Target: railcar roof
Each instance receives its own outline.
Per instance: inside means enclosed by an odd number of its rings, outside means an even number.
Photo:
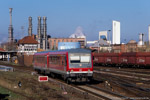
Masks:
[[[64,52],[73,53],[78,52],[78,53],[82,52],[87,53],[91,53],[91,50],[87,49],[81,49],[77,48],[79,49],[72,49],[60,50],[55,50],[53,51],[49,50],[51,51],[47,51],[37,52],[39,53],[43,53],[56,52]]]

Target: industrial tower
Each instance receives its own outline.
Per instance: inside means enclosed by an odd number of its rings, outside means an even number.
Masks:
[[[28,36],[32,36],[32,17],[30,15],[29,20],[29,25],[28,32]]]
[[[41,17],[39,15],[38,20],[38,29],[37,27],[38,39],[37,40],[39,44],[38,43],[38,48],[42,49],[42,43],[40,42],[42,42],[41,38],[42,40],[42,36],[41,25]]]
[[[43,20],[43,49],[46,50],[47,48],[47,26],[46,21],[47,19],[44,15]]]
[[[12,19],[12,9],[14,8],[9,8],[10,20],[10,24],[8,29],[9,33],[8,42],[13,42],[13,32]]]
[[[41,23],[41,19],[42,19],[39,15],[38,20],[38,29],[37,27],[38,39],[37,40],[39,44],[38,43],[38,48],[45,50],[47,50],[47,22],[46,24],[47,17],[44,16],[43,19],[43,24]]]

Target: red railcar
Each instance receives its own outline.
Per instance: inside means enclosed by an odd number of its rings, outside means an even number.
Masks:
[[[104,64],[105,60],[105,53],[93,53],[94,59],[93,61],[95,65],[100,64]]]
[[[128,59],[129,61],[128,56],[126,53],[122,53],[120,56],[120,58],[119,62],[121,66],[126,65],[128,65]]]
[[[137,56],[136,60],[136,64],[139,66],[150,66],[150,52],[139,52],[135,55]]]
[[[120,57],[120,64],[123,65],[133,66],[136,65],[136,53],[134,52],[132,53],[122,53]]]
[[[57,75],[61,75],[67,82],[73,80],[73,79],[76,80],[80,78],[80,80],[83,80],[85,77],[86,81],[87,79],[91,79],[93,75],[93,59],[91,51],[86,49],[69,49],[71,50],[67,50],[49,51],[45,51],[37,53],[34,54],[34,63],[33,61],[34,69],[37,70],[39,72],[48,73],[46,74],[51,74],[53,76],[57,74]]]
[[[133,66],[131,67],[135,66],[133,67],[139,66],[146,67],[150,66],[150,52],[132,52],[128,53],[94,53],[94,64],[97,63],[95,64],[108,65],[113,65],[128,66]]]
[[[106,53],[105,56],[104,60],[105,58],[105,64],[118,65],[119,63],[120,57],[120,53]]]

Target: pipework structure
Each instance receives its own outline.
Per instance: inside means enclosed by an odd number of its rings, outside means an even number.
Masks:
[[[37,40],[39,44],[38,43],[38,48],[41,49],[46,50],[48,49],[47,46],[48,48],[47,44],[48,46],[47,40],[48,42],[47,37],[47,22],[46,24],[47,17],[44,16],[43,18],[39,16],[38,19],[38,29],[37,27],[38,39]],[[44,23],[41,23],[41,19],[43,22]]]
[[[42,47],[42,35],[41,22],[41,17],[39,15],[38,20],[38,29],[37,27],[38,39],[37,40],[39,44],[38,43],[38,48],[41,49],[42,49],[43,45]]]
[[[30,15],[29,19],[29,23],[28,32],[28,36],[32,36],[32,17]]]
[[[9,32],[8,42],[13,42],[14,41],[13,36],[13,32],[12,19],[12,12],[13,8],[9,8],[10,20],[10,24],[8,30],[9,31],[8,34]]]
[[[43,20],[43,49],[46,50],[47,48],[47,26],[46,21],[47,19],[44,15]]]

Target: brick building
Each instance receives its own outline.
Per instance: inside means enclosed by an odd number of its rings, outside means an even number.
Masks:
[[[50,50],[57,50],[58,48],[58,43],[61,42],[79,42],[81,47],[81,48],[85,48],[86,44],[86,42],[85,38],[49,38],[48,41],[49,46],[48,46]]]
[[[137,42],[135,40],[131,40],[126,44],[118,44],[112,45],[112,52],[118,53],[121,52],[138,52]]]
[[[138,50],[137,46],[137,42],[134,40],[130,40],[126,45],[126,49],[125,47],[126,51],[127,52],[137,52]]]

